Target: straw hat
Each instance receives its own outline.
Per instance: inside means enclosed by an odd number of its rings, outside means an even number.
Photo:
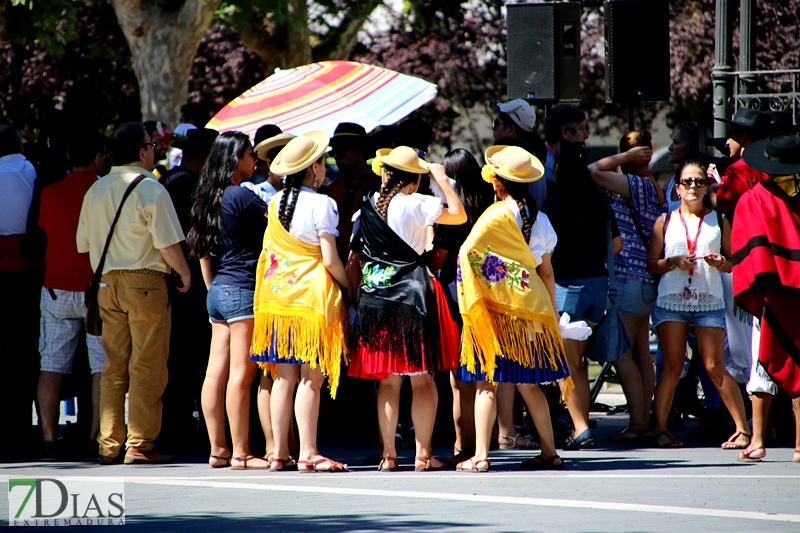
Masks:
[[[280,175],[290,175],[304,170],[309,167],[320,158],[327,148],[329,143],[329,135],[324,131],[314,131],[291,139],[275,158],[270,166],[270,170],[273,174]]]
[[[381,149],[376,151],[376,160],[384,165],[414,174],[427,174],[429,170],[428,163],[419,157],[415,150],[407,146],[400,146],[393,149]]]
[[[270,150],[276,147],[285,145],[292,139],[296,137],[291,134],[282,133],[266,139],[255,146],[254,150],[260,160],[265,161],[267,160],[267,155]]]
[[[528,183],[538,181],[544,174],[544,168],[540,160],[524,149],[516,146],[500,146],[489,147],[485,153],[486,164],[483,168],[482,175],[484,180],[491,183],[492,179],[497,175],[510,181]]]

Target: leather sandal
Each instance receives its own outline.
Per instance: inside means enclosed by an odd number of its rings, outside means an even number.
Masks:
[[[632,424],[621,431],[609,436],[609,441],[617,443],[632,443],[641,442],[649,438],[649,430],[645,424]]]
[[[460,463],[456,467],[456,471],[471,472],[488,472],[491,463],[489,459],[482,459],[478,460],[474,457]]]
[[[520,466],[521,470],[564,470],[565,468],[563,461],[558,454],[545,458],[541,455],[536,456],[529,460],[522,462]]]
[[[345,472],[349,471],[347,464],[341,463],[322,456],[320,458],[312,461],[301,460],[297,461],[297,467],[299,472],[309,473],[310,472]]]
[[[766,456],[766,451],[764,447],[758,447],[751,450],[746,449],[739,453],[736,459],[741,462],[761,462]],[[754,455],[760,451],[764,453],[757,456]]]
[[[740,431],[737,431],[733,436],[721,445],[721,449],[746,449],[750,445],[751,439],[751,434]],[[736,442],[740,437],[745,437],[747,441],[744,445]]]
[[[223,468],[231,466],[231,461],[232,455],[229,455],[226,457],[210,454],[209,459],[209,466],[212,468]],[[215,460],[223,464],[211,464],[212,460]]]
[[[800,463],[800,449],[794,449],[793,453],[792,462],[796,463]]]
[[[669,431],[662,431],[654,436],[653,442],[653,446],[657,448],[683,448],[683,443],[675,438]],[[670,440],[664,443],[659,443],[659,439],[663,436],[667,436]]]
[[[519,449],[537,449],[540,447],[538,443],[529,436],[518,433],[514,435],[498,435],[498,445],[500,450]],[[511,444],[500,444],[500,439],[504,439],[511,442]],[[524,438],[524,444],[518,444],[518,438]]]
[[[276,458],[272,458],[269,469],[271,471],[280,471],[296,469],[297,464],[293,458],[289,457],[285,459]]]
[[[385,457],[381,459],[381,460],[378,466],[378,471],[385,472],[389,472],[396,471],[398,467],[397,457]],[[393,466],[391,467],[387,466],[387,462],[392,462]]]
[[[434,471],[438,471],[445,470],[448,466],[446,462],[440,461],[441,465],[437,467],[434,467],[431,462],[430,457],[415,456],[415,472]],[[418,463],[424,463],[424,466],[422,467],[417,466]]]
[[[270,464],[265,461],[266,464],[258,464],[258,466],[252,465],[248,465],[248,461],[256,460],[261,461],[265,460],[256,457],[252,455],[248,455],[244,457],[233,457],[232,459],[243,464],[240,465],[234,464],[232,463],[230,467],[231,470],[266,470],[270,468]]]

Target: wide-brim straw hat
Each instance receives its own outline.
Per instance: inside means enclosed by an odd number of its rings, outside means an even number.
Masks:
[[[272,148],[286,145],[291,139],[295,138],[295,135],[285,133],[281,133],[265,140],[259,143],[254,149],[259,159],[263,161],[267,161],[267,155]]]
[[[485,151],[485,157],[488,167],[497,175],[510,181],[526,183],[534,182],[542,178],[544,174],[544,168],[540,160],[521,147],[499,145],[501,146],[492,146]]]
[[[329,136],[327,132],[319,130],[304,134],[291,139],[278,154],[270,166],[270,172],[277,175],[291,175],[306,169],[319,159],[328,147],[329,141]]]
[[[753,143],[745,150],[743,158],[751,168],[775,176],[790,175],[800,173],[800,140],[797,136],[785,133],[776,133],[765,139]]]
[[[393,149],[381,149],[376,151],[376,159],[385,165],[396,169],[416,174],[427,174],[429,171],[429,166],[427,162],[419,157],[417,151],[407,146],[400,146]]]

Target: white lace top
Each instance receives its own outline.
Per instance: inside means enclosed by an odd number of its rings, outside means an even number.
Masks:
[[[724,308],[723,291],[720,273],[718,269],[707,264],[701,257],[712,253],[719,254],[721,249],[721,233],[716,212],[708,211],[702,222],[703,226],[697,242],[695,254],[698,259],[694,267],[691,284],[689,284],[689,271],[674,268],[662,276],[658,288],[657,306],[668,310],[679,311],[710,311]],[[686,236],[686,231],[677,212],[672,212],[665,235],[665,258],[689,254]],[[697,288],[699,297],[697,306],[683,304],[684,287],[690,286]],[[685,218],[690,239],[694,239],[698,230],[696,218]],[[666,220],[666,213],[661,217]]]
[[[325,195],[317,193],[311,189],[303,186],[300,190],[290,227],[290,233],[299,240],[308,244],[319,246],[321,233],[328,233],[336,237],[339,233],[337,229],[339,218],[336,204],[333,199]],[[289,190],[286,189],[277,193],[276,204],[279,208],[283,194]]]

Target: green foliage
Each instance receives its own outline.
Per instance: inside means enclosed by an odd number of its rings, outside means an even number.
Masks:
[[[7,22],[6,27],[10,41],[27,45],[37,44],[39,48],[56,57],[62,57],[68,44],[76,39],[75,27],[77,23],[79,10],[86,4],[86,0],[11,0],[11,6],[6,13]]]

